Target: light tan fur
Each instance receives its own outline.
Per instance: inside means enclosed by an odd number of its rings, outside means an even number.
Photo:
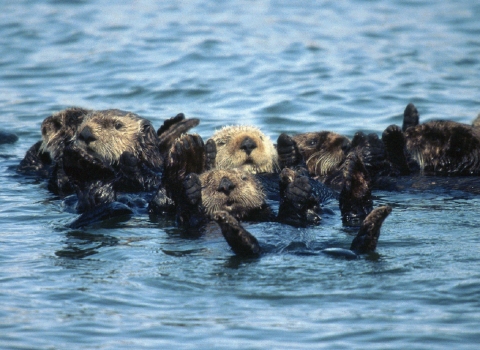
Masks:
[[[84,119],[82,123],[78,128],[75,139],[77,146],[84,148],[87,152],[109,164],[117,164],[123,152],[128,152],[151,163],[155,166],[161,165],[161,159],[158,149],[158,138],[153,127],[149,121],[133,113],[114,109],[113,110],[95,111],[87,115]],[[87,141],[85,137],[88,132],[94,139]],[[153,153],[147,156],[146,153]]]
[[[238,125],[236,126],[227,126],[215,132],[212,138],[217,146],[216,167],[219,169],[228,169],[239,168],[253,174],[265,172],[271,173],[278,170],[278,159],[276,150],[272,141],[256,127]],[[241,147],[242,143],[248,137],[257,145],[248,155]]]
[[[226,211],[240,218],[246,215],[250,211],[254,209],[261,208],[265,203],[265,194],[261,186],[253,176],[249,173],[239,169],[233,169],[225,170],[215,169],[201,174],[200,179],[202,186],[202,203],[205,209],[207,215],[212,215],[217,211]],[[228,178],[234,186],[228,194],[219,190],[219,185],[224,177]]]

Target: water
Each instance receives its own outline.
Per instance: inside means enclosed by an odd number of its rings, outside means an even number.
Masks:
[[[441,191],[400,193],[375,192],[375,205],[390,204],[395,209],[384,224],[376,254],[351,261],[320,254],[322,247],[348,248],[353,233],[341,226],[338,210],[317,228],[296,229],[274,224],[250,224],[247,228],[272,249],[258,260],[236,259],[214,225],[202,238],[189,239],[171,222],[140,216],[124,223],[75,232],[64,227],[73,217],[42,183],[16,175],[11,169],[40,137],[39,125],[48,114],[73,105],[95,109],[116,108],[134,111],[159,126],[164,119],[180,112],[202,119],[196,131],[205,138],[224,125],[240,123],[257,125],[274,140],[280,134],[329,129],[350,136],[359,130],[380,133],[391,123],[400,124],[404,107],[410,102],[417,104],[422,120],[445,118],[468,123],[480,112],[479,93],[480,69],[480,5],[472,1],[267,1],[138,1],[115,5],[107,1],[78,0],[74,1],[21,0],[2,3],[0,14],[0,85],[1,129],[15,132],[21,138],[14,144],[0,145],[0,348],[11,349],[122,349],[126,348],[229,349],[357,349],[475,349],[480,341],[479,201],[475,195]]]

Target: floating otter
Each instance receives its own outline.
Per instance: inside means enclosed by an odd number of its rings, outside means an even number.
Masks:
[[[165,121],[164,125],[156,133],[149,121],[133,113],[117,110],[107,110],[105,111],[94,111],[85,116],[84,120],[78,128],[73,141],[65,148],[62,160],[64,172],[75,189],[78,199],[76,210],[83,214],[72,223],[70,227],[81,227],[106,218],[117,217],[124,217],[132,214],[136,204],[144,201],[150,196],[147,192],[152,192],[160,186],[164,160],[160,150],[161,146],[165,146],[180,133],[198,123],[197,119],[187,120],[182,113]],[[140,197],[131,199],[127,193],[139,193]],[[118,193],[122,193],[121,199],[123,203],[118,203]],[[160,142],[158,134],[164,137]]]
[[[330,187],[339,193],[339,203],[343,224],[350,226],[357,226],[372,211],[371,184],[371,178],[369,169],[374,169],[377,165],[377,153],[384,154],[378,148],[378,144],[383,145],[376,135],[366,135],[358,132],[351,141],[342,135],[330,132],[318,132],[301,134],[291,137],[285,134],[280,135],[277,142],[277,146],[281,167],[286,166],[292,167],[306,165],[311,176]]]
[[[278,165],[277,153],[274,145],[270,139],[257,128],[252,126],[243,126],[228,126],[221,129],[214,133],[211,138],[215,143],[217,151],[215,162],[218,169],[225,169],[240,168],[253,174],[260,173],[271,173],[279,170]]]
[[[74,136],[77,128],[82,121],[84,116],[90,111],[82,108],[72,107],[53,114],[45,119],[42,123],[41,128],[42,140],[33,145],[27,152],[17,168],[17,172],[24,174],[37,176],[49,180],[48,187],[53,193],[64,195],[73,192],[73,188],[63,172],[62,159],[65,146]]]
[[[375,209],[365,218],[356,236],[353,240],[349,250],[334,248],[329,248],[322,251],[325,253],[338,256],[343,256],[349,258],[355,258],[357,255],[370,253],[376,250],[381,227],[385,219],[391,212],[392,208],[389,206],[383,206]],[[238,220],[225,211],[218,211],[213,214],[213,219],[217,222],[220,227],[224,237],[236,255],[245,257],[256,256],[262,253],[262,249],[256,237],[242,227]]]
[[[188,226],[198,226],[202,223],[211,219],[212,215],[219,210],[227,210],[238,219],[253,221],[279,221],[300,226],[319,223],[318,206],[319,199],[315,199],[306,177],[299,175],[291,174],[280,177],[280,211],[281,215],[275,216],[266,202],[266,195],[259,181],[250,173],[240,168],[230,169],[209,169],[208,165],[207,149],[199,135],[184,135],[174,143],[166,161],[163,182],[165,190],[160,190],[150,204],[150,212],[163,212],[163,202],[165,198],[172,198],[176,208],[177,221],[181,224]],[[214,148],[214,144],[210,140],[207,144]]]
[[[409,104],[404,111],[404,118],[403,129],[395,125],[391,125],[384,131],[382,138],[387,152],[387,156],[393,168],[398,170],[401,175],[409,175],[415,173],[419,173],[423,175],[461,176],[480,174],[480,135],[477,127],[478,123],[477,119],[471,125],[450,121],[432,121],[422,124],[418,124],[418,112],[413,104]]]

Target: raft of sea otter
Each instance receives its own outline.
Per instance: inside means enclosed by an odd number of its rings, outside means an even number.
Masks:
[[[242,227],[241,221],[274,221],[297,227],[320,225],[324,204],[332,200],[338,200],[343,224],[360,227],[347,255],[370,253],[376,249],[382,223],[392,210],[389,206],[373,208],[371,190],[379,188],[394,189],[416,181],[421,186],[431,182],[421,180],[431,176],[446,179],[480,174],[480,116],[470,125],[447,121],[434,121],[420,124],[418,112],[412,103],[405,108],[403,126],[390,125],[379,138],[376,134],[356,133],[352,140],[331,131],[309,132],[292,136],[281,134],[275,144],[260,130],[252,126],[227,126],[214,132],[205,143],[199,135],[188,132],[200,123],[198,119],[187,119],[182,113],[169,119],[156,131],[149,121],[133,113],[119,110],[88,110],[80,108],[70,108],[46,117],[41,126],[42,139],[29,149],[16,170],[23,174],[37,176],[47,180],[49,190],[63,197],[76,194],[75,207],[79,215],[69,226],[76,228],[85,227],[99,221],[115,218],[127,218],[134,214],[136,205],[147,203],[149,215],[174,216],[178,225],[199,232],[209,220],[217,222],[228,244],[237,255],[248,256],[261,254],[261,248],[256,238]],[[268,205],[268,201],[275,201],[279,204],[276,212]]]

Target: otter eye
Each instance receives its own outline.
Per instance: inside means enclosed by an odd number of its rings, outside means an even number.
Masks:
[[[307,141],[307,144],[310,146],[315,146],[317,144],[317,140],[315,139],[311,139]]]
[[[55,130],[59,130],[62,126],[60,122],[56,121],[53,122],[53,123]]]
[[[120,122],[116,122],[115,125],[114,124],[116,130],[120,130],[124,125]]]
[[[146,124],[144,125],[143,125],[142,129],[143,133],[146,133],[150,131],[151,127],[150,125]]]
[[[241,178],[244,182],[245,181],[249,178],[245,175],[242,175]]]
[[[227,143],[224,141],[219,141],[217,145],[219,146],[223,146]]]

